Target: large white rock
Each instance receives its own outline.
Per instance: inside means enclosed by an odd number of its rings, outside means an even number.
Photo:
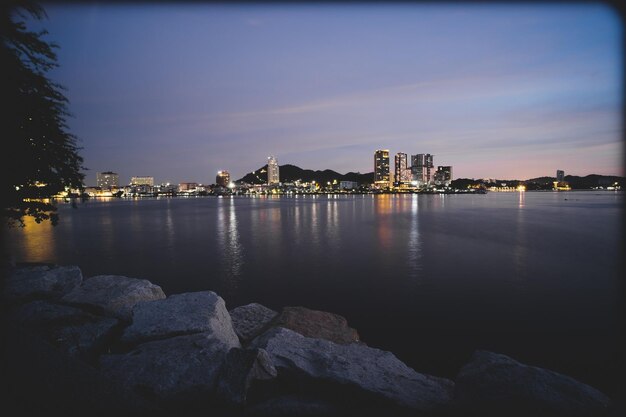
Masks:
[[[505,355],[480,350],[475,352],[470,362],[461,369],[456,378],[455,397],[455,406],[461,410],[482,415],[517,416],[600,416],[605,415],[610,404],[609,398],[599,391],[570,377],[546,369],[525,365]]]
[[[232,325],[231,318],[226,308],[224,300],[212,291],[197,292],[172,295],[164,299],[139,303],[133,308],[132,323],[123,333],[122,341],[128,343],[134,343],[171,337],[180,335],[207,332],[211,333],[214,337],[231,347],[241,347]]]
[[[454,383],[449,380],[418,373],[404,364],[391,353],[359,344],[338,344],[322,339],[308,338],[288,329],[275,327],[253,340],[252,346],[265,349],[271,357],[279,376],[288,374],[297,378],[313,379],[321,381],[331,390],[339,391],[348,389],[352,392],[359,392],[371,397],[386,400],[401,407],[423,412],[437,412],[447,407],[452,398]]]
[[[210,333],[199,333],[191,335],[181,336],[141,344],[126,354],[101,355],[99,364],[102,373],[126,389],[166,407],[170,407],[180,412],[185,410],[196,409],[204,404],[209,404],[215,396],[216,383],[225,355],[231,347],[216,338]]]
[[[83,280],[82,273],[78,266],[52,266],[40,265],[36,266],[15,267],[9,270],[5,284],[4,294],[8,299],[49,298],[59,298],[81,284]]]
[[[90,307],[101,313],[115,317],[126,321],[130,321],[133,307],[139,302],[163,299],[165,295],[160,287],[147,280],[113,275],[101,275],[86,279],[81,285],[63,297],[62,301],[72,304]]]

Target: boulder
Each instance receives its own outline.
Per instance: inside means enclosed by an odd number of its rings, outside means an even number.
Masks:
[[[11,300],[30,299],[58,299],[80,285],[83,280],[82,273],[79,267],[75,266],[39,265],[29,266],[9,268],[5,282],[5,287],[4,291],[5,297]]]
[[[600,416],[606,413],[610,404],[609,398],[599,391],[570,377],[549,370],[523,364],[505,355],[479,350],[474,353],[469,363],[462,367],[456,378],[454,407],[473,413],[484,415],[496,415],[519,416],[525,415],[542,416]]]
[[[273,365],[267,352],[262,349],[246,349],[232,348],[226,356],[217,387],[217,391],[220,397],[227,403],[239,406],[245,405],[248,391],[254,380],[271,380],[277,376],[277,372]]]
[[[100,317],[73,307],[55,304],[40,300],[28,303],[22,306],[11,315],[12,321],[27,328],[70,356],[89,360],[102,352],[107,344],[111,339],[119,322],[115,319],[106,317]]]
[[[125,354],[101,355],[99,365],[103,374],[124,388],[169,409],[179,412],[191,410],[195,411],[211,404],[215,399],[215,389],[217,380],[224,358],[231,347],[218,340],[210,333],[199,333],[191,335],[180,336],[144,343]]]
[[[245,344],[263,332],[278,314],[278,313],[258,303],[253,303],[237,307],[229,311],[235,331],[241,342]]]
[[[422,412],[435,412],[445,409],[451,400],[454,386],[452,381],[418,373],[404,364],[391,353],[356,343],[340,344],[321,339],[308,338],[288,329],[277,327],[269,330],[252,341],[251,346],[266,349],[278,371],[279,378],[291,378],[296,381],[305,379],[321,381],[328,389],[338,395],[342,393],[357,393],[375,401],[392,404],[402,408]]]
[[[209,291],[202,291],[172,295],[164,299],[138,303],[133,309],[132,324],[123,332],[122,341],[126,343],[133,343],[201,332],[209,332],[228,346],[239,347],[240,343],[234,331],[231,320],[223,299],[213,292]]]
[[[347,320],[343,317],[333,313],[308,309],[303,307],[284,307],[281,313],[273,322],[271,326],[278,326],[290,329],[307,337],[325,339],[336,343],[345,344],[359,341],[359,335],[355,329],[348,327]]]
[[[163,299],[165,295],[160,287],[146,280],[113,275],[101,275],[86,279],[81,285],[63,297],[62,301],[67,303],[94,309],[98,313],[112,316],[126,321],[130,321],[133,307],[139,302]]]

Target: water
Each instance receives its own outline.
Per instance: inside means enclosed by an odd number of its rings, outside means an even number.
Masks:
[[[276,310],[291,304],[342,314],[368,345],[389,350],[418,371],[451,378],[476,348],[493,350],[533,364],[563,372],[610,393],[616,389],[619,321],[622,300],[621,275],[623,194],[608,192],[527,192],[478,195],[385,195],[270,197],[222,197],[87,201],[74,210],[67,204],[59,205],[60,225],[29,223],[26,228],[6,231],[7,248],[16,261],[78,264],[86,277],[99,274],[116,274],[149,279],[169,294],[212,289],[226,300],[228,309],[256,301]]]

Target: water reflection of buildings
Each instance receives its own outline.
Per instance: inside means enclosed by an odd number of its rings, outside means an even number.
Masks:
[[[225,279],[224,284],[226,288],[233,289],[237,288],[243,263],[243,253],[238,228],[238,222],[234,199],[230,198],[219,198],[218,203],[218,212],[216,225],[218,242],[221,254],[220,258],[221,274]]]
[[[21,240],[22,244],[21,246],[24,253],[19,255],[32,262],[45,262],[43,263],[53,262],[56,257],[56,241],[53,235],[53,226],[47,221],[37,224],[33,218],[29,216],[24,216],[24,227],[19,229],[19,236],[15,237],[17,243]],[[14,244],[11,246],[19,246]]]
[[[513,261],[515,272],[514,276],[511,279],[512,283],[518,290],[523,291],[527,289],[526,280],[529,264],[529,246],[527,230],[526,210],[524,210],[525,202],[525,193],[520,191],[519,195],[518,206],[515,229],[515,241],[512,242],[513,248]]]
[[[336,252],[339,248],[340,244],[339,240],[341,236],[339,232],[338,211],[336,197],[338,196],[329,196],[326,206],[326,224],[325,231],[326,243],[328,244],[330,252]]]
[[[416,281],[420,280],[421,262],[421,243],[419,231],[419,219],[418,215],[419,203],[419,199],[417,195],[413,195],[411,199],[411,207],[410,211],[411,215],[410,227],[408,243],[408,256],[407,260],[409,277]]]
[[[387,194],[384,194],[376,196],[374,204],[377,221],[377,231],[378,239],[382,249],[389,250],[392,244],[392,233],[390,216],[393,212],[393,201],[396,199],[391,195]]]

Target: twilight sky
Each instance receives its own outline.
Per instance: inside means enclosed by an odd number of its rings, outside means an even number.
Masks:
[[[228,169],[235,180],[265,164],[271,153],[282,163],[313,169],[372,172],[375,149],[389,149],[391,153],[433,153],[435,165],[453,165],[453,177],[519,179],[555,175],[556,168],[572,175],[624,175],[622,131],[622,24],[617,14],[601,4],[519,5],[346,4],[342,5],[230,4],[44,4],[49,19],[30,24],[33,29],[44,28],[50,32],[46,39],[59,43],[59,66],[50,76],[68,89],[71,132],[79,137],[86,168],[86,185],[95,185],[96,172],[112,170],[120,174],[120,183],[127,184],[132,176],[154,176],[156,182],[187,182],[214,183],[217,170]]]

